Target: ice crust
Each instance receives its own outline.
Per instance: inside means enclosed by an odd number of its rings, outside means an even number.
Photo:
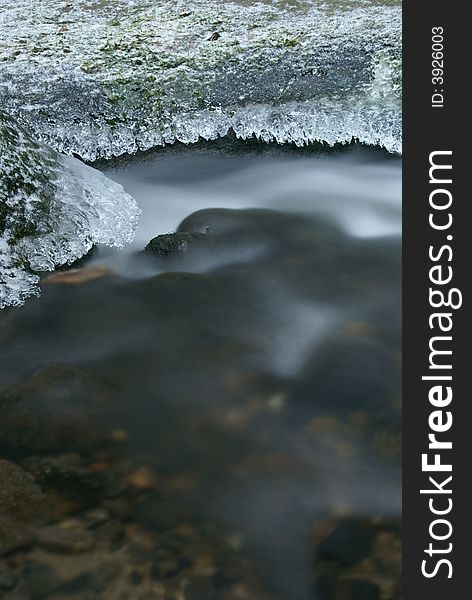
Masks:
[[[34,139],[7,115],[0,113],[0,307],[22,304],[27,297],[39,293],[37,272],[53,270],[57,266],[71,263],[88,252],[94,244],[101,243],[119,247],[132,240],[139,215],[139,210],[135,202],[119,185],[105,177],[102,173],[84,164],[76,158],[61,155]]]
[[[220,2],[213,0],[174,1],[131,0],[0,0],[0,102],[10,113],[18,116],[44,141],[57,150],[89,160],[131,153],[178,140],[187,143],[224,136],[232,128],[239,137],[300,144],[319,141],[330,145],[354,140],[382,146],[394,153],[401,152],[401,3],[387,0],[323,1],[291,0]]]

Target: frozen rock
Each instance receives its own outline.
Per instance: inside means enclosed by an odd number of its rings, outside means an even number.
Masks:
[[[187,2],[164,0],[114,0],[103,2],[44,0],[31,9],[31,0],[0,0],[0,102],[11,114],[20,115],[41,139],[60,151],[77,154],[88,160],[130,153],[173,142],[194,143],[200,138],[215,139],[233,129],[238,137],[301,145],[316,141],[330,145],[357,140],[399,152],[401,141],[401,7],[399,0],[310,0],[261,2],[200,0]]]
[[[50,271],[61,265],[70,264],[90,251],[93,245],[100,243],[118,247],[132,240],[139,213],[136,202],[117,184],[107,179],[104,175],[75,158],[61,155],[38,141],[11,117],[0,111],[0,307],[22,304],[27,297],[39,293],[37,271]]]

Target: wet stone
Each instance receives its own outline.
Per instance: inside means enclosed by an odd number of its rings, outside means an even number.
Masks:
[[[88,573],[83,573],[61,584],[57,591],[63,594],[81,594],[85,590],[89,590],[93,587],[95,582],[92,574]]]
[[[15,464],[5,460],[0,460],[0,513],[5,516],[17,519],[24,523],[44,524],[48,522],[49,518],[49,511],[46,499],[39,486],[35,484],[32,477],[25,471]]]
[[[34,539],[30,530],[23,525],[23,524],[0,513],[0,557],[9,554],[18,550],[24,549],[32,545]]]
[[[156,579],[171,577],[175,575],[180,572],[182,568],[179,559],[170,555],[168,558],[162,560],[158,560],[156,566],[155,571],[155,575]]]
[[[80,509],[96,505],[98,498],[102,495],[107,483],[106,473],[83,468],[80,458],[75,454],[61,455],[57,457],[31,457],[22,462],[23,466],[33,477],[36,482],[43,490],[56,492],[65,498],[70,497],[80,504]]]
[[[374,532],[366,523],[350,520],[341,525],[318,546],[317,551],[319,560],[334,561],[347,566],[356,564],[365,558],[371,553],[374,536]]]
[[[9,590],[13,588],[17,580],[17,577],[14,571],[6,565],[0,565],[0,590]]]
[[[38,530],[36,534],[36,538],[39,545],[52,552],[75,553],[80,553],[89,551],[94,545],[94,540],[93,536],[90,532],[83,530],[63,527],[56,525],[51,525]]]
[[[169,257],[184,253],[190,248],[206,240],[206,235],[201,233],[192,233],[181,232],[177,233],[163,234],[152,239],[148,244],[145,249],[146,252],[159,257]]]
[[[110,515],[105,509],[101,508],[96,508],[86,512],[81,515],[82,520],[87,527],[89,529],[93,530],[101,526],[105,523],[110,519]]]
[[[131,570],[128,576],[130,583],[134,585],[138,585],[142,584],[143,576],[139,571],[135,570]]]
[[[124,519],[131,517],[134,513],[134,507],[132,503],[126,499],[122,498],[109,498],[102,502],[103,507],[113,516]]]
[[[0,424],[0,443],[26,451],[43,452],[59,448],[63,451],[68,449],[75,450],[89,447],[109,439],[110,426],[117,403],[113,399],[113,388],[107,384],[80,369],[63,366],[52,366],[44,369],[34,374],[26,381],[0,397],[0,409],[2,413]]]
[[[30,595],[31,600],[41,600],[49,598],[52,592],[56,589],[59,584],[59,577],[51,567],[38,561],[28,559],[21,575],[22,581],[26,583],[26,586]]]
[[[134,542],[132,541],[127,548],[130,558],[131,564],[138,566],[146,564],[152,565],[152,575],[155,576],[157,572],[154,567],[154,563],[157,559],[157,554],[154,548],[150,548]]]
[[[212,581],[211,578],[199,576],[189,579],[185,587],[184,596],[186,600],[217,600],[218,596]]]
[[[316,599],[325,600],[398,600],[402,597],[399,582],[401,578],[401,565],[402,561],[400,520],[396,519],[378,518],[351,518],[341,519],[335,526],[327,536],[321,536],[316,547],[315,586]]]
[[[108,521],[94,529],[94,538],[96,543],[112,549],[118,549],[121,545],[124,534],[124,530],[122,524],[117,521]]]
[[[126,576],[124,570],[124,566],[122,562],[109,559],[105,559],[100,565],[99,569],[95,572],[93,584],[89,587],[101,592],[105,590],[117,580],[121,577],[123,581],[126,581]]]
[[[139,500],[134,507],[134,517],[136,521],[141,522],[149,527],[158,531],[165,531],[175,525],[179,517],[179,510],[176,506],[169,502],[164,502],[154,495],[150,494]]]

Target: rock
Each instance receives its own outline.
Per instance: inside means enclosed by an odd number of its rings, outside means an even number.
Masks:
[[[65,454],[60,456],[30,457],[23,461],[23,465],[42,489],[63,499],[65,505],[68,499],[73,501],[71,505],[77,505],[80,510],[95,506],[103,495],[107,485],[107,472],[84,468],[80,457],[76,454]]]
[[[185,588],[185,600],[218,600],[217,592],[214,586],[211,578],[207,577],[198,576],[189,578],[189,579]]]
[[[34,538],[30,530],[28,529],[21,523],[0,513],[0,557],[7,555],[13,552],[27,548],[33,543]]]
[[[175,141],[195,142],[199,136],[213,140],[233,126],[241,138],[256,136],[268,141],[291,142],[299,146],[315,141],[348,143],[354,136],[367,143],[375,141],[400,151],[399,95],[401,86],[401,10],[397,2],[383,3],[381,11],[357,1],[348,5],[333,3],[329,11],[301,10],[299,2],[267,3],[239,2],[139,3],[140,11],[130,16],[127,3],[116,3],[111,15],[109,2],[94,2],[92,11],[80,2],[68,2],[66,16],[58,15],[52,28],[41,29],[43,14],[28,16],[32,39],[24,39],[16,4],[2,0],[1,7],[9,26],[5,35],[5,48],[0,73],[1,90],[0,101],[6,110],[19,113],[37,135],[46,131],[51,144],[69,154],[78,154],[88,162]],[[372,67],[382,60],[386,74],[380,99],[371,91]],[[279,98],[278,117],[268,117],[260,108],[275,104]],[[43,0],[44,12],[53,15],[57,0]],[[148,50],[160,47],[165,39],[165,61],[161,53]],[[69,31],[61,34],[61,20],[67,18]],[[370,118],[360,121],[367,102]],[[15,75],[17,86],[9,91],[8,82]],[[216,37],[217,31],[225,34],[215,42],[205,42]],[[315,114],[325,123],[311,124]],[[347,97],[356,99],[347,111]],[[358,25],[360,7],[362,11],[363,26]],[[212,44],[219,46],[216,50],[206,48]],[[58,82],[51,91],[50,81]],[[185,120],[191,110],[192,121]]]
[[[28,560],[21,575],[22,582],[26,584],[31,600],[41,600],[49,598],[51,593],[56,589],[59,584],[59,578],[51,566],[35,560]]]
[[[400,519],[391,518],[366,518],[348,517],[332,523],[318,523],[322,527],[316,548],[315,579],[316,597],[322,600],[379,600],[384,597],[393,600],[400,600],[401,594],[399,587],[402,563]],[[326,524],[331,532],[326,537],[322,532]]]
[[[47,523],[49,519],[49,512],[46,498],[39,487],[33,480],[31,476],[18,466],[6,460],[0,460],[0,513],[4,516],[16,519],[24,523],[41,524]]]
[[[65,271],[58,271],[51,274],[44,278],[41,285],[50,284],[79,285],[93,280],[112,275],[113,273],[108,267],[89,267],[87,268],[78,268]]]
[[[139,214],[137,206],[118,184],[106,179],[102,174],[72,157],[65,157],[39,141],[38,136],[32,135],[21,126],[9,115],[0,110],[0,307],[22,304],[28,296],[39,295],[37,272],[52,271],[58,265],[70,264],[88,252],[93,244],[104,242],[113,245],[121,245],[130,240]],[[79,227],[82,235],[76,235]]]
[[[73,527],[68,527],[56,525],[51,525],[37,530],[36,535],[36,539],[39,545],[51,552],[68,553],[79,553],[86,552],[92,549],[94,545],[94,536],[88,531]]]
[[[133,569],[129,573],[128,578],[130,583],[134,585],[139,585],[142,583],[143,579],[143,575],[138,571]]]
[[[9,115],[0,111],[0,236],[5,235],[10,245],[24,238],[38,233],[37,229],[44,225],[44,219],[49,214],[54,197],[54,176],[59,169],[59,165],[56,153],[46,146],[41,144],[32,136]],[[35,197],[35,201],[31,201],[31,197]]]
[[[92,574],[86,572],[78,575],[61,584],[57,590],[61,598],[68,598],[72,596],[72,598],[83,598],[82,594],[87,590],[90,594],[91,589],[95,582]],[[97,596],[91,596],[94,597],[99,597],[97,593]]]
[[[182,570],[181,563],[177,557],[173,556],[168,557],[157,561],[155,568],[155,577],[159,580],[163,578],[173,577]]]
[[[348,235],[327,217],[320,215],[316,219],[264,209],[231,210],[227,209],[205,209],[196,212],[184,219],[178,228],[178,232],[211,233],[212,256],[225,264],[224,256],[234,259],[235,253],[242,264],[245,255],[249,257],[246,275],[251,278],[267,278],[280,280],[293,292],[314,301],[362,308],[362,312],[369,310],[379,310],[379,306],[388,306],[395,311],[394,320],[399,323],[401,300],[398,292],[401,281],[401,265],[398,240],[356,240]]]
[[[186,252],[189,246],[196,244],[205,240],[206,235],[202,233],[191,233],[182,232],[178,233],[163,234],[156,237],[151,240],[146,247],[145,251],[160,257],[168,257],[178,255]]]
[[[319,561],[333,561],[345,566],[351,566],[358,563],[369,556],[372,550],[372,546],[375,532],[370,523],[362,520],[352,519],[348,519],[337,527],[334,531],[319,544],[317,548],[317,557]]]
[[[124,576],[123,568],[123,564],[120,560],[108,559],[104,559],[101,563],[98,569],[95,571],[92,584],[89,587],[97,591],[104,591],[111,583],[116,581],[120,576]]]
[[[129,518],[133,515],[134,511],[133,504],[129,500],[122,498],[111,498],[103,501],[102,504],[105,509],[113,516],[117,517],[121,519],[125,519]]]
[[[155,494],[149,494],[144,497],[135,503],[134,512],[134,517],[136,521],[144,524],[145,526],[158,531],[165,531],[173,527],[177,523],[180,516],[180,512],[178,506],[174,503],[162,500]]]
[[[6,565],[0,565],[0,590],[11,590],[14,586],[17,580],[17,577],[15,573],[11,568]]]
[[[124,534],[124,530],[122,524],[118,521],[109,521],[94,530],[94,535],[96,543],[107,548],[117,548],[121,547]]]
[[[109,513],[103,508],[97,507],[99,508],[92,509],[80,515],[83,521],[84,521],[88,529],[93,530],[101,526],[109,521],[110,517]]]
[[[110,438],[112,426],[110,422],[112,410],[117,405],[113,401],[113,388],[82,370],[66,366],[52,366],[35,373],[27,381],[12,389],[0,398],[0,409],[2,413],[0,424],[0,443],[26,451],[41,452],[58,449],[65,450],[73,450],[89,448]]]
[[[137,470],[130,473],[127,479],[127,483],[136,490],[141,492],[150,491],[155,489],[157,484],[156,477],[155,473],[147,467],[143,466],[137,469]]]

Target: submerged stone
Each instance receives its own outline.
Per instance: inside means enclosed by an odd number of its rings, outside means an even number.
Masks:
[[[33,600],[44,600],[49,599],[59,583],[59,579],[57,574],[53,568],[47,564],[33,559],[28,559],[25,564],[21,574],[21,584],[27,592],[27,597]]]
[[[57,448],[74,450],[85,448],[111,440],[113,411],[117,404],[113,400],[113,387],[79,369],[59,366],[47,368],[35,374],[24,383],[12,389],[0,398],[0,408],[2,415],[0,426],[0,443],[13,448],[20,448],[23,452],[27,450],[42,452]]]
[[[0,512],[3,516],[18,520],[23,523],[30,523],[37,524],[48,522],[49,516],[48,505],[46,499],[38,485],[36,485],[31,476],[17,465],[5,460],[0,460]]]
[[[0,558],[19,550],[23,550],[32,545],[34,538],[31,531],[20,522],[5,515],[0,512]]]
[[[152,239],[144,250],[159,257],[168,257],[177,255],[186,252],[189,247],[204,241],[206,237],[205,234],[199,233],[182,233],[162,234]]]
[[[400,600],[402,596],[400,587],[402,562],[401,547],[401,521],[395,518],[363,517],[353,515],[349,517],[338,519],[331,523],[334,530],[318,539],[315,550],[316,557],[315,570],[315,596],[321,600],[378,600],[385,598]],[[320,521],[321,530],[329,524]]]
[[[78,528],[68,528],[57,525],[51,525],[40,529],[36,533],[36,537],[38,544],[48,551],[63,553],[80,553],[89,551],[93,547],[94,543],[93,535],[89,531]]]

